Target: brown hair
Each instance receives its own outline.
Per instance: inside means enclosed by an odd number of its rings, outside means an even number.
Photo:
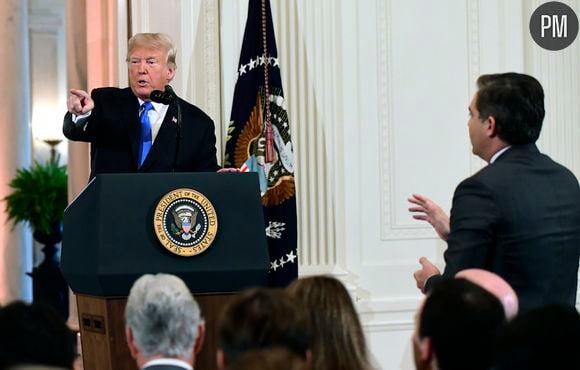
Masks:
[[[307,327],[311,340],[312,360],[312,368],[318,370],[366,370],[373,369],[369,361],[365,338],[359,318],[349,294],[343,284],[335,278],[327,276],[316,276],[296,280],[287,288],[291,295],[295,297],[297,305],[302,306],[307,313]]]
[[[128,42],[128,48],[126,61],[129,62],[130,55],[135,48],[141,47],[145,48],[165,51],[167,56],[166,63],[176,69],[176,55],[177,51],[171,39],[168,35],[161,33],[138,33],[131,37]]]
[[[306,369],[306,363],[304,358],[284,348],[278,347],[248,351],[240,355],[236,361],[227,368],[229,370],[302,370]]]
[[[219,325],[219,346],[225,354],[226,363],[234,362],[240,354],[252,350],[276,347],[285,348],[305,358],[308,347],[308,339],[305,326],[303,312],[297,306],[286,291],[282,290],[258,288],[244,292],[234,298],[223,311]]]

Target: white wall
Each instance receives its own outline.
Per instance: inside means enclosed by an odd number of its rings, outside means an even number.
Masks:
[[[579,41],[563,52],[546,52],[534,44],[528,33],[528,20],[539,1],[461,0],[428,1],[416,0],[271,0],[284,88],[296,152],[301,274],[333,273],[347,283],[361,315],[373,355],[381,369],[413,369],[410,342],[414,312],[421,298],[411,274],[419,267],[417,260],[422,254],[442,264],[443,245],[428,226],[410,219],[406,199],[413,192],[426,193],[448,210],[456,183],[481,167],[483,163],[472,155],[467,133],[467,107],[474,92],[476,78],[482,73],[515,71],[533,74],[545,85],[548,114],[539,147],[580,175],[580,127],[577,123],[580,108]],[[182,51],[177,86],[186,98],[208,111],[224,132],[228,121],[248,2],[239,0],[149,1],[133,1],[133,32],[160,31],[171,33]],[[580,14],[580,1],[565,1]]]
[[[62,127],[62,119],[66,110],[66,65],[64,0],[34,0],[29,2],[30,71],[31,77],[31,102],[33,149],[34,158],[41,161],[50,158],[50,146],[41,140],[46,139],[63,140]],[[62,164],[67,162],[67,145],[58,145],[57,150],[61,155]]]

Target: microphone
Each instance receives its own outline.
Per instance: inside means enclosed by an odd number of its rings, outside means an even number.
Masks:
[[[155,90],[153,90],[150,94],[150,99],[154,102],[165,104],[169,105],[170,104],[176,100],[176,95],[174,91],[170,85],[166,85],[165,87],[165,91]]]
[[[176,134],[176,141],[173,161],[172,165],[171,172],[175,172],[177,168],[180,149],[182,118],[181,105],[174,91],[170,85],[166,85],[164,91],[157,90],[153,90],[150,94],[150,99],[154,102],[170,105],[170,104],[175,103],[177,111]]]

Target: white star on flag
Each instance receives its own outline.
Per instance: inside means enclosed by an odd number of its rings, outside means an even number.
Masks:
[[[275,261],[271,262],[271,266],[270,269],[276,271],[279,266],[277,260],[273,260]]]
[[[249,66],[251,71],[254,67],[255,67],[257,63],[257,58],[256,60],[250,59]]]
[[[288,259],[287,263],[288,262],[290,262],[294,263],[294,259],[295,260],[297,256],[294,253],[294,251],[292,251],[288,254],[286,254],[286,255]]]

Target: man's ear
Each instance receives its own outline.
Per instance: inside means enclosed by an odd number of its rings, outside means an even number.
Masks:
[[[133,359],[136,359],[137,355],[138,355],[139,351],[138,347],[136,346],[134,336],[132,330],[129,326],[126,326],[125,328],[127,344],[131,355]]]
[[[176,70],[176,66],[170,63],[167,66],[167,71],[166,76],[167,84],[172,81],[175,75]]]
[[[204,342],[205,334],[205,325],[206,324],[202,323],[198,326],[198,335],[194,345],[194,354],[197,355],[201,350]]]
[[[484,123],[486,126],[486,132],[488,137],[492,138],[497,136],[496,122],[495,117],[491,116],[488,116]]]
[[[216,352],[216,359],[217,369],[219,370],[223,370],[228,366],[224,351],[220,348],[218,348]]]

